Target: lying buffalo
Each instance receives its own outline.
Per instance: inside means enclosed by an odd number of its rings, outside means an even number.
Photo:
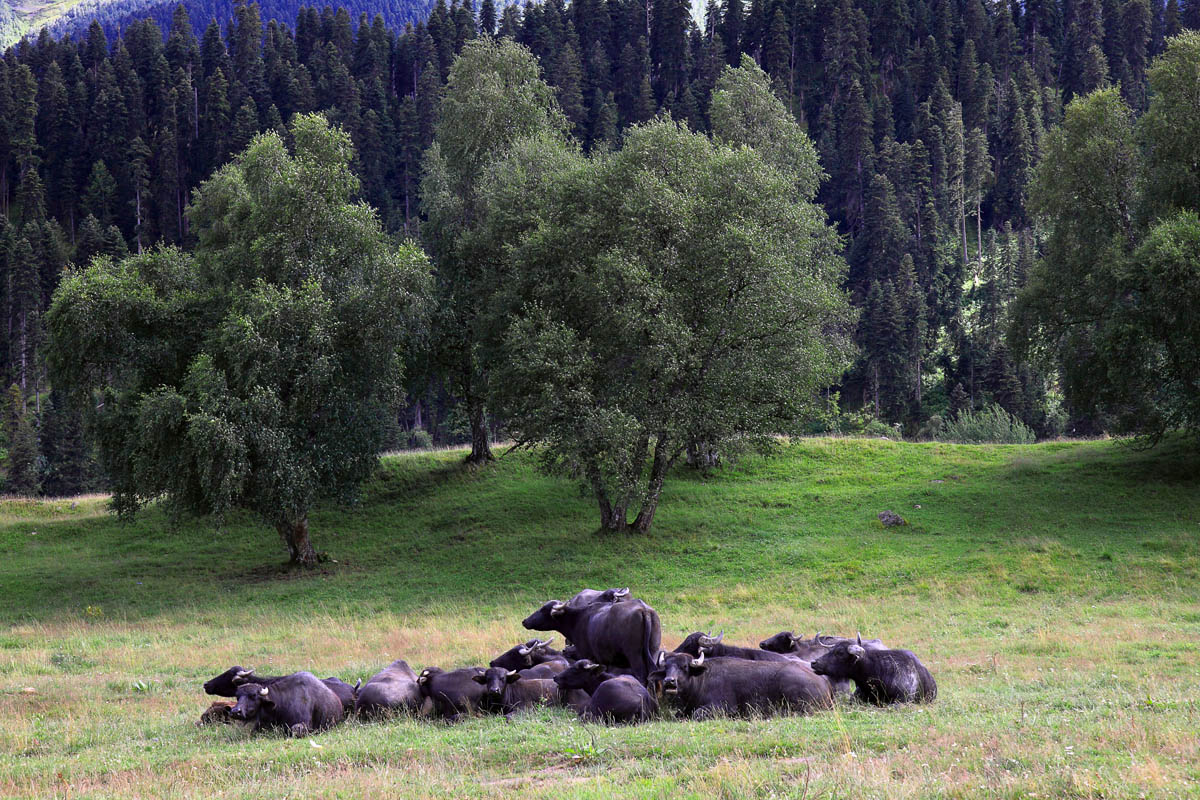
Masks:
[[[594,722],[629,724],[644,722],[657,712],[658,704],[644,686],[632,677],[614,675],[603,666],[583,658],[553,679],[563,692],[586,692],[590,697],[581,704],[570,703],[584,720]]]
[[[295,737],[329,728],[342,721],[344,714],[342,702],[326,684],[308,672],[299,672],[291,675],[279,677],[269,686],[256,683],[246,683],[239,686],[236,692],[236,704],[229,714],[232,719],[249,723],[255,731],[267,729],[285,730]]]
[[[405,660],[397,660],[371,678],[358,690],[356,697],[356,709],[359,715],[366,717],[381,716],[390,713],[418,711],[422,706],[423,698],[417,682],[417,676]]]
[[[723,633],[714,637],[701,632],[696,632],[689,635],[680,645],[675,648],[674,652],[682,652],[697,657],[703,652],[707,657],[730,657],[748,660],[786,662],[797,661],[794,657],[764,650],[722,644]]]
[[[488,667],[495,667],[510,670],[525,670],[550,661],[561,661],[566,664],[567,660],[562,653],[549,647],[551,639],[544,640],[532,639],[522,644],[516,645],[490,662]]]
[[[597,662],[627,667],[638,680],[644,683],[653,663],[654,655],[659,650],[661,639],[661,627],[658,615],[652,608],[640,600],[630,598],[614,603],[595,603],[579,609],[557,600],[549,601],[522,622],[526,629],[560,632],[572,643],[579,658],[587,658]]]
[[[582,608],[594,604],[609,604],[619,602],[627,598],[630,592],[629,588],[612,588],[605,590],[583,589],[567,602],[568,607],[575,608]]]
[[[224,672],[204,683],[203,688],[207,694],[228,697],[235,697],[239,687],[251,682],[264,686],[271,686],[277,681],[289,676],[267,676],[255,674],[253,667],[248,669],[235,665]],[[352,713],[355,707],[355,693],[361,681],[352,686],[334,676],[321,680],[340,700],[346,715]]]
[[[569,667],[570,663],[565,658],[556,660],[544,662],[533,667],[523,669],[518,671],[522,677],[529,678],[552,678]]]
[[[760,650],[791,655],[810,662],[827,653],[839,643],[855,641],[844,637],[823,635],[819,632],[811,639],[806,640],[790,631],[782,631],[759,643]],[[859,636],[858,640],[864,648],[879,650],[887,649],[880,639],[861,640]]]
[[[493,713],[502,713],[506,715],[522,710],[544,706],[561,705],[558,685],[552,679],[525,678],[515,671],[492,667],[480,674],[472,676],[472,680],[484,687],[484,694],[480,706],[482,710]]]
[[[717,714],[742,715],[753,713],[804,712],[832,707],[832,695],[829,683],[803,662],[766,662],[723,657],[708,659],[702,654],[697,659],[687,653],[661,652],[657,661],[657,669],[650,680],[661,687],[663,694],[684,713],[695,718],[706,718]]]
[[[485,669],[477,667],[471,667],[448,671],[435,667],[424,669],[416,679],[422,696],[432,701],[434,714],[449,721],[457,721],[461,716],[476,713],[480,710],[485,691],[484,686],[474,679],[483,676]]]
[[[235,705],[234,703],[220,702],[213,702],[202,714],[196,725],[200,727],[214,724],[229,723],[233,721],[230,714]]]
[[[812,663],[813,671],[834,680],[852,679],[856,685],[855,695],[865,702],[880,704],[907,702],[930,702],[936,698],[937,690],[933,676],[910,650],[869,649],[860,642],[842,641]]]

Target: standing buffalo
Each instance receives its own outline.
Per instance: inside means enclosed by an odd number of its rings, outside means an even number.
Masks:
[[[697,657],[703,652],[707,657],[730,657],[758,661],[795,662],[797,658],[765,650],[726,645],[722,643],[723,633],[715,637],[700,632],[696,632],[689,635],[680,645],[675,648],[674,652],[682,652]]]
[[[729,658],[706,659],[704,655],[694,658],[686,653],[671,653],[661,652],[653,678],[662,688],[663,694],[688,715],[697,718],[705,718],[720,714],[774,713],[780,711],[804,712],[832,707],[832,695],[828,681],[819,676],[803,662],[768,662]]]
[[[562,653],[549,647],[551,639],[543,640],[533,639],[522,644],[516,645],[490,662],[488,666],[518,671],[528,669],[547,662],[556,661],[561,661],[566,664],[567,660]]]
[[[370,678],[356,694],[356,708],[359,715],[367,717],[405,711],[416,712],[421,708],[423,700],[417,681],[417,676],[405,660],[396,660],[386,668]]]
[[[203,688],[207,694],[228,697],[235,697],[239,687],[248,683],[254,683],[268,687],[287,676],[264,676],[256,674],[253,668],[248,669],[235,665],[219,675],[204,683]],[[352,686],[335,677],[320,680],[340,699],[345,715],[352,713],[355,707],[355,693],[361,681]]]
[[[436,715],[450,721],[456,721],[463,715],[475,713],[480,710],[485,691],[484,686],[474,679],[484,674],[485,670],[478,667],[463,668],[448,672],[436,667],[424,669],[416,678],[422,697],[431,699],[433,706],[433,710]]]
[[[256,683],[245,683],[238,687],[236,693],[237,703],[229,713],[231,718],[252,724],[254,731],[265,729],[282,729],[294,736],[301,736],[331,727],[342,721],[344,714],[342,702],[327,685],[308,672],[300,672],[287,676],[279,677],[269,686]]]
[[[512,714],[517,711],[541,706],[560,705],[558,685],[552,679],[525,678],[515,671],[492,667],[481,674],[472,676],[471,680],[484,686],[484,694],[481,703],[482,710],[494,713]]]
[[[582,659],[553,679],[563,692],[586,692],[590,696],[586,702],[580,704],[570,703],[585,721],[630,724],[644,722],[657,712],[658,704],[644,686],[631,676],[619,676],[607,671],[603,665]]]
[[[812,663],[815,672],[835,680],[852,679],[856,686],[855,695],[861,700],[879,705],[902,702],[930,702],[936,698],[937,690],[933,676],[910,650],[876,650],[867,648],[860,642],[843,641]]]
[[[549,601],[522,622],[526,629],[560,632],[573,644],[578,657],[612,665],[629,667],[635,678],[644,683],[648,675],[661,642],[661,627],[658,614],[641,600],[631,598],[615,603],[597,603],[581,608],[573,608],[559,600]]]

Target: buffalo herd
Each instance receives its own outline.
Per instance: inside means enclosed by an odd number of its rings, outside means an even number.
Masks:
[[[213,703],[200,722],[239,722],[255,730],[278,730],[296,737],[330,728],[352,715],[369,720],[404,712],[451,721],[473,714],[514,714],[530,708],[565,705],[586,721],[631,724],[650,720],[665,706],[686,717],[701,719],[717,715],[803,713],[832,708],[836,694],[852,691],[859,700],[876,705],[933,701],[937,691],[933,676],[911,651],[887,648],[880,640],[817,635],[807,640],[787,630],[762,641],[757,649],[724,644],[721,634],[693,633],[671,652],[661,649],[661,626],[657,612],[626,589],[584,590],[568,601],[548,601],[522,622],[526,629],[562,634],[567,644],[561,651],[550,648],[551,639],[531,639],[495,657],[488,666],[445,670],[433,666],[416,673],[405,660],[397,660],[367,680],[351,685],[335,677],[320,679],[308,671],[272,677],[236,665],[203,684],[206,693],[235,699],[232,703]]]

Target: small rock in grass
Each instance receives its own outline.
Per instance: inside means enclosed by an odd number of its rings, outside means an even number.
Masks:
[[[888,528],[893,527],[906,525],[907,523],[900,515],[893,511],[888,510],[878,514],[878,518],[883,526]]]

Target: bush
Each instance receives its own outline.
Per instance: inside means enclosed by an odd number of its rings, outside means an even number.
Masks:
[[[1034,432],[1019,419],[1005,410],[996,403],[977,412],[963,411],[952,420],[946,424],[937,438],[942,441],[965,443],[1023,444],[1032,443],[1037,439]]]
[[[427,450],[433,448],[433,440],[431,434],[426,430],[422,428],[417,428],[408,433],[408,439],[406,444],[408,449],[421,450]]]

